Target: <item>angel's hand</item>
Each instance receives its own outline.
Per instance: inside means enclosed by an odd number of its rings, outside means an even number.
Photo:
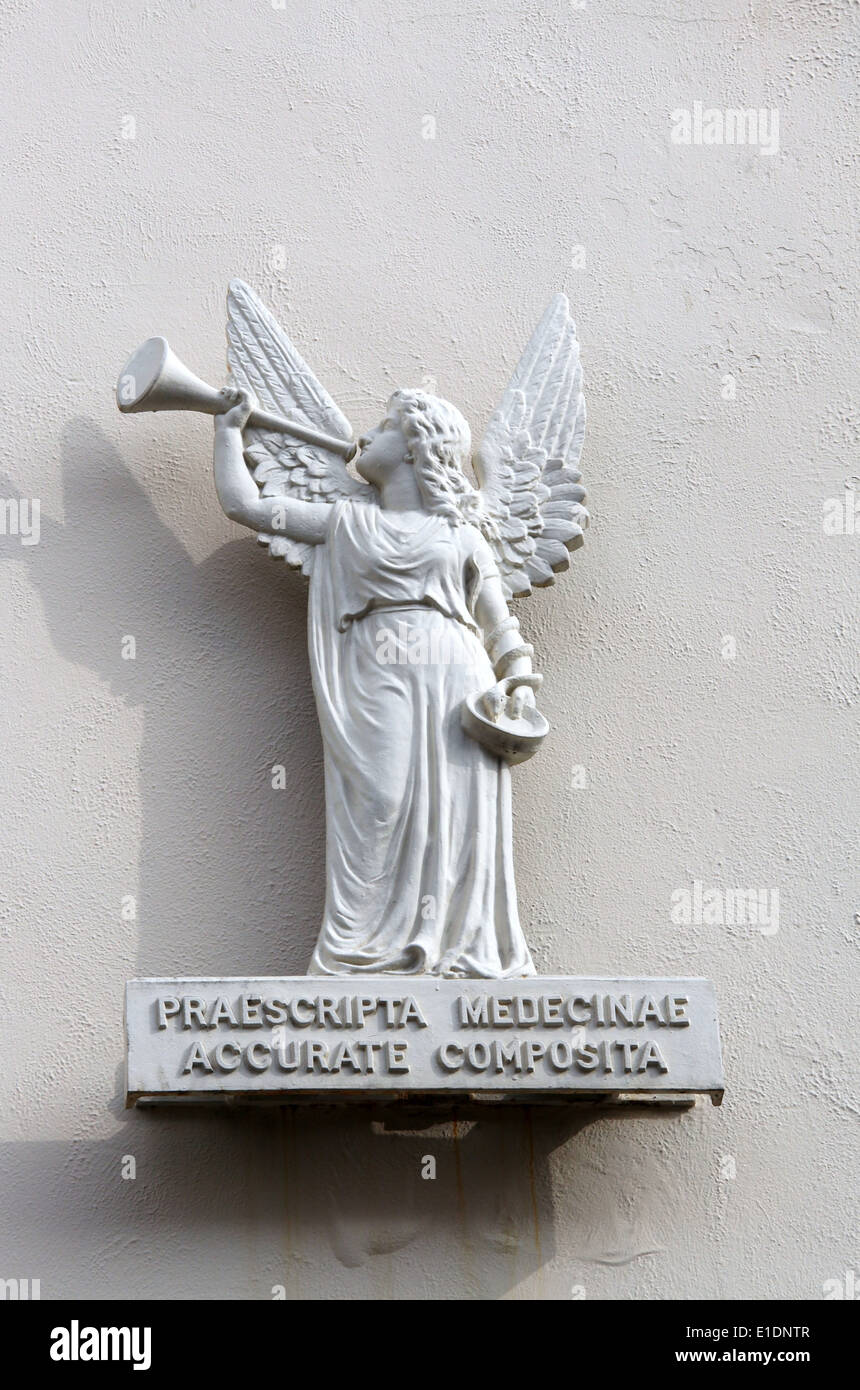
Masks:
[[[245,426],[250,415],[256,407],[257,402],[252,392],[240,387],[225,387],[220,394],[228,404],[228,408],[214,417],[216,431],[231,429],[237,429],[241,431]]]
[[[507,704],[507,714],[512,719],[520,719],[526,709],[534,709],[536,706],[535,691],[530,685],[518,685],[510,692]]]
[[[490,688],[482,697],[482,703],[487,714],[494,723],[498,721],[506,707],[506,695],[501,685],[497,684]]]
[[[535,708],[535,691],[542,683],[542,676],[536,673],[524,673],[520,676],[505,677],[483,695],[484,708],[493,722],[497,722],[504,712],[511,719],[521,717],[526,708]]]

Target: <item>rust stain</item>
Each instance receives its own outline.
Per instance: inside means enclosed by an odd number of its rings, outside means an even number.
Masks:
[[[529,1190],[532,1209],[535,1237],[535,1246],[539,1270],[542,1263],[539,1210],[538,1203],[534,1141],[534,1137],[531,1110],[525,1109],[525,1121],[528,1145],[528,1162]]]
[[[280,1112],[283,1182],[284,1218],[283,1234],[285,1255],[284,1284],[289,1293],[291,1285],[295,1297],[295,1284],[294,1235],[291,1210],[290,1157],[291,1141],[294,1137],[294,1113],[287,1107],[281,1107]]]
[[[454,1118],[451,1122],[452,1144],[454,1159],[457,1211],[459,1223],[461,1228],[464,1260],[464,1270],[467,1283],[471,1282],[472,1274],[472,1256],[471,1243],[468,1228],[465,1190],[462,1165],[462,1158],[458,1120]]]
[[[452,1136],[455,1171],[455,1178],[458,1214],[465,1233],[466,1223],[466,1212],[465,1193],[462,1168],[462,1160],[459,1136],[459,1123],[455,1118],[452,1122]]]

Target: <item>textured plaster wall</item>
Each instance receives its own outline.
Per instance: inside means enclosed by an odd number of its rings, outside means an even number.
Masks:
[[[3,165],[2,496],[41,499],[40,543],[0,535],[3,715],[0,950],[2,1182],[0,1277],[41,1278],[42,1296],[268,1297],[277,1283],[298,1297],[782,1297],[821,1298],[823,1284],[856,1267],[857,724],[857,534],[824,535],[821,504],[857,479],[856,106],[860,12],[849,0],[545,0],[273,1],[8,1],[0,12]],[[718,983],[729,1091],[722,1111],[566,1120],[533,1114],[400,1134],[356,1117],[122,1111],[121,995],[130,974],[303,972],[324,894],[321,757],[304,650],[304,585],[222,517],[211,486],[209,422],[195,417],[119,417],[111,393],[119,366],[144,335],[162,332],[204,377],[223,373],[223,294],[233,273],[263,293],[359,429],[374,422],[388,390],[431,376],[481,430],[547,298],[563,287],[581,327],[591,424],[583,462],[594,520],[587,544],[557,587],[517,606],[546,678],[543,706],[555,730],[543,756],[516,772],[516,858],[523,916],[542,971],[707,974]],[[673,144],[670,112],[694,105],[778,109],[780,149]],[[779,890],[779,929],[671,922],[672,894],[698,880],[706,888]],[[269,768],[285,763],[289,790],[270,790]],[[422,1155],[437,1156],[437,1181],[420,1180]],[[137,1180],[121,1180],[122,1155],[136,1157]],[[120,659],[124,636],[136,638],[136,660]]]

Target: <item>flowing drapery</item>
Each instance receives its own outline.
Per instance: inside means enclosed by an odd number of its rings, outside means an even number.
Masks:
[[[413,530],[375,504],[348,500],[335,504],[327,538],[314,552],[309,611],[309,650],[325,756],[327,891],[324,918],[309,973],[423,973],[487,977],[520,976],[535,973],[518,919],[513,870],[510,768],[463,733],[459,711],[465,696],[490,687],[495,679],[473,615],[474,600],[493,561],[478,531],[429,513]]]

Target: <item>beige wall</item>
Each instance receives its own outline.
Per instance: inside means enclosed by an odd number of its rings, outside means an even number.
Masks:
[[[849,3],[650,0],[648,5],[480,0],[358,0],[36,4],[21,0],[0,15],[3,91],[3,496],[41,499],[40,543],[0,535],[3,686],[0,977],[2,1011],[0,1276],[41,1278],[42,1295],[268,1296],[275,1283],[302,1297],[569,1297],[821,1297],[824,1283],[858,1266],[850,1210],[855,1185],[857,556],[860,534],[823,534],[822,504],[859,480],[853,222],[858,9]],[[709,975],[718,983],[729,1089],[723,1109],[636,1118],[506,1118],[423,1133],[388,1133],[361,1118],[122,1111],[121,988],[130,974],[302,972],[311,949],[323,895],[321,756],[304,647],[304,581],[271,561],[221,515],[211,485],[207,421],[185,417],[120,418],[111,394],[118,368],[142,336],[162,332],[203,376],[224,372],[223,295],[233,273],[259,289],[359,429],[375,421],[387,391],[431,376],[481,430],[535,321],[556,288],[569,293],[583,343],[590,421],[583,464],[594,518],[587,545],[557,587],[517,606],[546,678],[542,703],[555,732],[543,756],[516,772],[515,826],[521,909],[541,971]],[[670,111],[704,106],[778,109],[780,148],[673,144]],[[779,891],[779,927],[672,923],[672,894],[692,885]],[[272,763],[286,764],[289,791],[270,790]],[[421,1156],[438,1158],[437,1181],[420,1180]],[[122,1155],[136,1156],[137,1179],[121,1180]],[[136,660],[120,658],[125,635],[136,637]]]

